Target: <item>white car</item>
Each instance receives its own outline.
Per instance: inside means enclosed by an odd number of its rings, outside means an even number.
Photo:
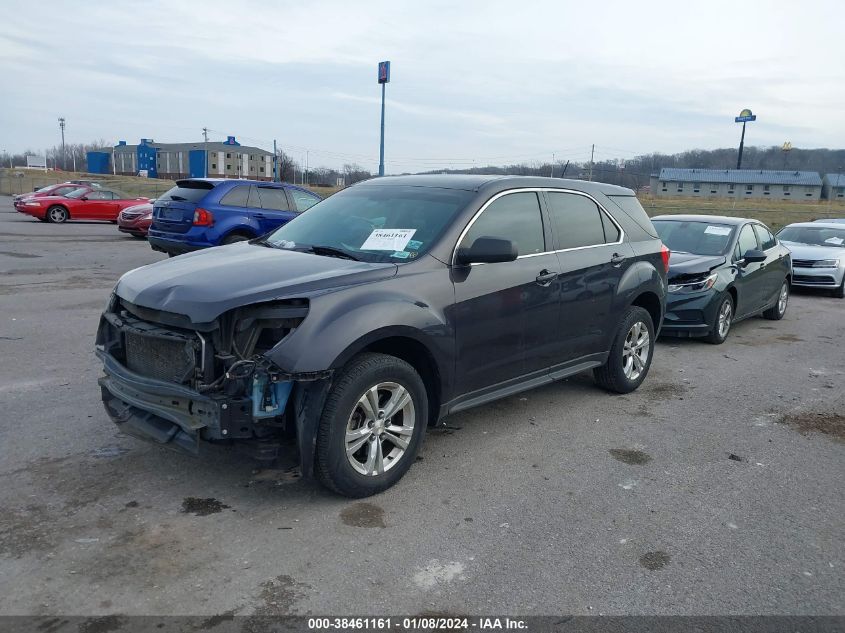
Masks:
[[[834,297],[845,298],[845,221],[816,221],[787,225],[776,236],[792,252],[792,264],[793,270],[792,285],[797,286],[830,289]]]

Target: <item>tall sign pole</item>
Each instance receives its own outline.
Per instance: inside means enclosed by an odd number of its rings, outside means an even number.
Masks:
[[[61,141],[62,165],[62,169],[66,171],[65,141],[64,135],[65,125],[65,118],[61,116],[58,120],[61,131]],[[56,167],[54,159],[54,168]]]
[[[385,89],[386,85],[390,80],[390,61],[383,61],[378,64],[378,83],[381,84],[381,115],[380,138],[380,149],[379,176],[384,176],[385,171],[384,160],[384,137],[385,115]]]
[[[742,156],[744,145],[744,140],[746,124],[748,122],[756,121],[756,115],[753,115],[751,109],[743,109],[739,116],[735,117],[735,122],[743,124],[738,154],[737,166],[737,170],[741,169]]]

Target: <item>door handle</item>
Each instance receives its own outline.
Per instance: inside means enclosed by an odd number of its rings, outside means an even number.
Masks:
[[[556,279],[559,273],[557,272],[551,272],[544,268],[537,276],[535,280],[538,284],[542,286],[546,286]]]
[[[625,256],[618,253],[613,253],[613,254],[610,261],[615,266],[617,266],[621,264],[626,259]]]
[[[253,216],[256,219],[266,219],[266,217],[264,214],[258,213],[254,213]]]

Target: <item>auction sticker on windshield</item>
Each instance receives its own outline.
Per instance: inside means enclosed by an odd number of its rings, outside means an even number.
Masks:
[[[372,250],[391,251],[398,252],[403,251],[415,233],[416,229],[375,229],[361,246],[359,250]]]
[[[731,227],[722,226],[708,225],[703,233],[707,234],[718,235],[722,236],[729,235],[731,231]]]

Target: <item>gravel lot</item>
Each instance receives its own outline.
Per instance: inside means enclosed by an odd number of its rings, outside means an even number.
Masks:
[[[102,409],[96,380],[101,370],[92,350],[98,315],[118,277],[127,270],[163,258],[142,241],[120,235],[114,225],[93,223],[45,224],[14,212],[8,197],[0,198],[0,539],[0,614],[417,614],[421,612],[543,614],[845,614],[845,494],[843,490],[845,388],[845,302],[813,293],[794,296],[783,322],[752,319],[737,326],[724,346],[672,339],[660,342],[650,376],[638,393],[615,397],[596,389],[586,375],[452,417],[426,438],[419,462],[396,488],[363,502],[336,497],[282,469],[257,473],[240,455],[221,449],[195,460],[119,435]]]

